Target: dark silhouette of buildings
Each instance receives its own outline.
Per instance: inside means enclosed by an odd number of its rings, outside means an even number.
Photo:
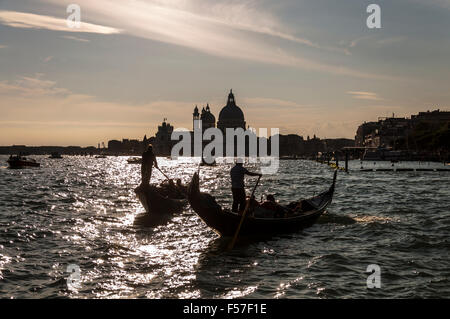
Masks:
[[[432,131],[441,129],[445,130],[445,126],[450,122],[450,112],[443,112],[438,109],[434,111],[420,112],[416,115],[412,115],[410,119],[403,117],[397,118],[393,115],[392,117],[380,117],[377,122],[370,122],[364,123],[358,127],[355,138],[355,146],[362,147],[389,148],[394,148],[401,147],[405,149],[412,149],[417,148],[412,139],[417,131],[426,126],[428,130]]]
[[[226,129],[229,128],[235,129],[239,128],[246,129],[246,123],[244,113],[241,107],[237,105],[235,97],[231,89],[228,95],[226,104],[219,113],[217,124],[209,103],[200,110],[196,104],[192,113],[193,119],[192,130],[194,130],[196,122],[200,120],[203,132],[207,129],[216,127],[222,131],[224,135],[223,147],[224,153],[226,149]],[[280,145],[279,154],[282,157],[314,157],[319,152],[332,152],[346,146],[354,146],[354,140],[346,139],[332,139],[322,140],[314,136],[311,140],[308,135],[307,140],[296,134],[290,134],[286,135],[280,134],[278,136]],[[171,137],[174,127],[164,119],[155,136],[147,139],[146,135],[142,141],[124,139],[122,142],[118,141],[109,141],[108,146],[109,152],[118,153],[136,154],[141,152],[150,143],[152,144],[156,155],[161,156],[170,156],[172,148],[178,141],[172,141]],[[245,150],[245,155],[250,155],[248,146],[250,137],[262,139],[254,134],[247,132]],[[194,149],[194,140],[193,136],[194,132],[190,131],[191,137],[191,154],[179,154],[185,156],[192,156]],[[270,146],[271,137],[267,140],[268,154],[271,154]],[[211,142],[206,140],[202,142],[204,147]],[[235,155],[237,155],[237,150],[236,146],[237,138],[235,138]]]

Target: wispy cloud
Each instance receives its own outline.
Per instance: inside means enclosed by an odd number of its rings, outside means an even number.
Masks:
[[[75,32],[110,34],[120,33],[121,30],[100,25],[83,22],[82,21],[79,28],[68,28],[66,19],[59,18],[48,16],[22,12],[10,11],[0,11],[0,23],[11,27],[20,28],[27,28],[44,29],[56,31]]]
[[[38,145],[43,143],[48,144],[71,145],[91,145],[97,141],[113,139],[120,139],[124,137],[142,138],[144,134],[153,135],[158,124],[168,115],[167,110],[171,110],[169,121],[176,123],[177,127],[184,126],[191,129],[191,121],[187,115],[192,112],[193,103],[167,100],[157,100],[142,104],[136,104],[118,103],[101,100],[93,96],[75,93],[70,90],[63,88],[55,81],[46,79],[45,74],[37,74],[29,76],[21,76],[11,81],[0,81],[0,87],[1,105],[10,106],[2,108],[2,115],[0,119],[0,145],[7,145],[15,143],[31,144]]]
[[[54,57],[55,56],[49,56],[43,59],[44,64],[45,63],[47,63],[51,61]]]
[[[282,110],[286,111],[293,110],[309,110],[316,107],[312,105],[305,105],[297,103],[297,102],[280,99],[272,98],[263,98],[257,97],[255,98],[246,98],[242,99],[242,103],[248,107],[253,108],[262,109],[262,108],[266,109],[268,108],[274,110]]]
[[[369,100],[376,101],[384,100],[383,99],[379,97],[376,93],[363,91],[348,91],[347,94],[353,95],[351,96],[355,99]]]
[[[0,45],[0,49],[8,47],[5,45]]]
[[[73,36],[69,36],[65,35],[67,36],[61,36],[61,38],[63,38],[76,41],[83,42],[90,42],[90,40],[86,39]]]
[[[9,95],[27,97],[40,98],[44,96],[59,96],[66,95],[71,93],[69,90],[62,88],[57,87],[56,82],[44,79],[44,74],[38,73],[32,76],[22,76],[13,81],[0,81],[0,93],[3,95]]]
[[[228,58],[249,60],[257,62],[287,66],[347,76],[375,79],[393,79],[387,75],[379,75],[354,69],[348,66],[323,62],[319,57],[311,59],[299,55],[298,51],[294,52],[292,48],[283,50],[284,45],[279,42],[284,40],[303,44],[307,46],[325,50],[327,54],[333,54],[340,50],[344,53],[349,53],[346,49],[339,48],[323,47],[305,38],[296,36],[280,23],[276,17],[265,11],[260,1],[235,1],[218,3],[204,0],[190,1],[185,0],[157,1],[146,1],[136,0],[132,2],[99,0],[94,1],[86,0],[81,0],[77,2],[84,10],[89,12],[89,17],[99,23],[110,23],[114,27],[134,36],[190,48],[211,55]],[[50,3],[59,4],[57,0],[45,0]]]

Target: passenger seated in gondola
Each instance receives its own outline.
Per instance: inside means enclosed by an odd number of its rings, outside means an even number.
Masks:
[[[187,186],[182,185],[181,179],[177,179],[175,184],[172,178],[168,180],[164,180],[164,181],[160,183],[161,194],[167,197],[181,199],[186,197],[187,193]]]
[[[179,191],[184,194],[187,194],[187,186],[184,186],[182,183],[181,179],[177,179],[176,182],[176,186]]]
[[[276,202],[275,199],[274,195],[270,194],[266,196],[266,201],[263,202],[260,206],[265,209],[274,212],[274,217],[277,218],[285,217],[287,210]]]
[[[282,218],[286,216],[291,213],[291,210],[279,204],[275,201],[275,197],[272,195],[267,195],[266,199],[267,200],[261,203],[252,198],[249,209],[250,216],[258,218]]]

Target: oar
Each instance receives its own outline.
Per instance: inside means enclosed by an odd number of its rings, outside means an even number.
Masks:
[[[258,185],[261,178],[261,176],[259,176],[257,181],[252,191],[250,198],[247,202],[243,213],[239,224],[234,236],[228,248],[230,250],[232,250],[234,246],[236,240],[238,236],[240,229],[245,218],[245,216],[249,208],[251,200],[253,197],[256,189]]]
[[[171,179],[158,167],[156,167],[168,181],[169,180]]]

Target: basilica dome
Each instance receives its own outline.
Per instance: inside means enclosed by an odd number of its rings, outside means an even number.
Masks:
[[[218,128],[223,130],[227,128],[236,128],[240,127],[245,129],[245,122],[244,115],[240,107],[236,105],[234,95],[231,89],[228,98],[227,105],[223,107],[219,114],[219,119],[217,124]]]

